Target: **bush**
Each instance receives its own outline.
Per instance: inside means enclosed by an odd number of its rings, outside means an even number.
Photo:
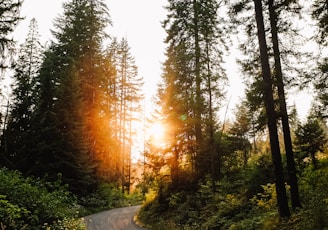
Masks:
[[[29,177],[25,178],[18,172],[2,168],[0,171],[0,203],[2,204],[0,210],[0,217],[2,224],[7,229],[41,229],[45,226],[55,226],[50,229],[63,229],[54,227],[60,222],[65,220],[74,221],[78,214],[79,207],[74,196],[68,192],[67,186],[62,186],[59,178],[56,182],[52,183],[36,178]]]
[[[277,201],[275,185],[272,180],[270,167],[264,167],[270,164],[269,159],[261,156],[255,161],[237,175],[223,177],[216,185],[217,190],[213,193],[210,178],[206,178],[200,181],[197,192],[181,190],[169,194],[165,194],[165,201],[159,202],[158,197],[152,193],[153,201],[149,201],[143,206],[139,215],[141,220],[145,223],[148,229],[182,229],[220,229],[239,230],[248,229],[283,230],[305,230],[328,229],[328,159],[320,159],[319,168],[316,169],[310,164],[305,167],[299,178],[299,189],[303,207],[295,210],[291,209],[292,213],[291,217],[286,219],[280,218],[277,207]],[[288,197],[290,187],[286,186]]]
[[[116,185],[112,183],[104,183],[99,185],[97,191],[91,194],[86,197],[81,198],[79,202],[84,208],[85,206],[85,211],[84,215],[88,215],[105,210],[129,206],[138,205],[142,203],[143,198],[141,194],[137,192],[130,194],[122,193],[121,189]]]
[[[328,189],[327,191],[328,183],[328,169],[327,165],[320,169],[314,170],[312,165],[308,165],[304,170],[300,181],[300,187],[301,197],[303,197],[303,209],[297,214],[304,223],[300,223],[304,226],[309,226],[305,229],[323,229],[328,227]]]
[[[20,219],[29,213],[25,208],[20,208],[16,205],[12,204],[8,201],[4,195],[0,195],[0,229],[4,229],[4,227],[14,229],[22,229],[24,225],[24,222]]]

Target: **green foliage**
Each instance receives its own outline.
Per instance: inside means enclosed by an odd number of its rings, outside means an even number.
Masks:
[[[78,203],[84,207],[83,216],[84,216],[105,210],[116,208],[131,206],[138,205],[141,203],[143,198],[141,194],[137,191],[131,194],[123,193],[121,189],[115,184],[107,183],[103,183],[99,185],[99,186],[96,192],[90,194],[86,197],[81,197]]]
[[[10,168],[17,169],[25,173],[29,171],[36,160],[31,157],[31,151],[35,143],[32,143],[34,136],[31,132],[31,118],[36,106],[38,95],[37,91],[38,87],[37,82],[40,64],[42,61],[43,56],[42,54],[43,50],[39,40],[38,28],[36,20],[32,19],[30,23],[30,29],[27,37],[25,41],[21,46],[18,58],[14,66],[14,73],[12,79],[12,101],[9,112],[8,123],[3,134],[3,139],[6,147],[2,150],[4,160],[0,161],[0,165]]]
[[[165,229],[166,225],[170,229],[226,229],[237,230],[252,229],[256,230],[260,229],[271,230],[305,230],[326,229],[328,226],[328,160],[322,159],[320,162],[320,168],[314,171],[312,165],[306,166],[299,178],[299,187],[303,208],[293,210],[291,217],[287,219],[280,219],[278,213],[276,206],[276,190],[275,186],[271,180],[272,176],[270,165],[269,156],[264,155],[251,158],[249,166],[236,174],[224,177],[216,185],[217,191],[213,194],[210,176],[199,183],[197,191],[179,191],[169,194],[164,194],[165,199],[164,203],[158,202],[158,197],[152,201],[148,201],[143,207],[140,214],[140,220],[146,224],[147,229]],[[285,187],[289,192],[289,185]]]
[[[47,224],[47,223],[42,226],[42,229],[51,230],[56,229],[60,230],[63,229],[68,230],[72,229],[77,230],[86,230],[86,227],[83,218],[76,219],[68,218],[64,218],[63,220],[59,220],[52,223],[51,225]]]
[[[319,119],[313,115],[310,114],[307,119],[305,123],[299,125],[296,131],[296,144],[300,153],[300,154],[296,155],[296,157],[302,157],[305,153],[310,159],[316,169],[317,165],[316,153],[324,150],[324,147],[327,143],[327,136],[323,127],[323,122]],[[298,162],[302,162],[304,159],[300,158]]]
[[[320,0],[314,0],[312,4],[312,10],[311,15],[314,20],[316,20],[318,27],[319,32],[315,35],[318,42],[324,45],[327,45],[328,23],[328,15],[327,11],[328,3],[324,1]]]
[[[317,97],[315,108],[315,112],[319,117],[323,117],[323,118],[327,117],[328,111],[327,104],[328,106],[328,92],[327,88],[328,84],[327,78],[328,70],[328,57],[325,57],[318,65],[318,70],[316,75],[317,77],[315,80],[314,85],[316,92],[316,99]]]
[[[251,200],[258,208],[266,210],[270,210],[274,208],[276,205],[277,199],[275,189],[276,189],[275,184],[268,183],[267,185],[262,185],[263,191],[262,193],[258,193],[258,196],[256,196],[252,199]]]
[[[165,41],[167,45],[166,54],[167,58],[163,64],[162,80],[159,87],[157,102],[162,121],[168,128],[168,140],[164,152],[168,155],[172,155],[171,159],[166,164],[171,170],[171,180],[179,184],[179,168],[194,168],[201,177],[205,176],[210,169],[214,178],[216,169],[214,159],[215,149],[213,145],[217,122],[216,115],[225,91],[221,88],[226,82],[226,77],[221,55],[225,49],[224,26],[220,24],[222,18],[218,10],[220,5],[216,1],[210,0],[204,2],[196,1],[184,1],[170,0],[166,8],[168,14],[162,25],[167,34]],[[182,163],[181,159],[189,159]],[[211,162],[210,155],[213,158]]]
[[[251,158],[247,168],[242,172],[244,180],[246,181],[247,195],[248,198],[252,198],[255,195],[263,191],[262,185],[275,182],[271,179],[273,178],[273,174],[271,158],[269,154],[259,154],[261,155],[256,155],[252,157]]]
[[[1,49],[0,56],[0,71],[4,68],[8,67],[10,59],[11,58],[13,49],[14,41],[10,36],[10,35],[14,30],[20,20],[22,19],[19,14],[20,14],[20,8],[23,2],[22,0],[2,0],[0,4],[0,45]]]
[[[0,227],[3,228],[3,226],[14,229],[15,228],[23,228],[24,224],[24,222],[20,219],[24,216],[28,214],[27,210],[23,208],[19,208],[18,206],[13,204],[8,201],[4,195],[0,195]]]
[[[0,203],[2,204],[0,210],[0,218],[3,225],[10,229],[42,229],[45,225],[52,229],[62,229],[58,226],[73,225],[79,222],[75,220],[79,213],[79,207],[76,202],[76,200],[68,191],[66,186],[61,185],[60,179],[54,183],[50,183],[40,179],[28,177],[29,178],[25,178],[18,172],[2,168],[0,171]]]
[[[301,215],[305,215],[308,220],[307,226],[312,226],[311,230],[312,229],[322,229],[328,226],[328,193],[327,189],[328,185],[328,173],[327,160],[324,160],[325,167],[323,167],[317,170],[313,170],[311,166],[307,167],[302,174],[301,178],[300,183],[301,192],[305,198],[303,202],[304,204],[304,211],[299,213]]]
[[[76,194],[85,195],[94,190],[96,186],[96,163],[95,154],[96,148],[92,143],[98,143],[94,138],[96,113],[100,111],[93,111],[97,107],[94,101],[96,94],[95,89],[99,88],[101,59],[101,43],[105,36],[103,30],[108,24],[107,12],[101,0],[95,1],[71,1],[63,5],[64,14],[56,19],[54,35],[57,41],[52,43],[46,53],[39,75],[40,81],[39,99],[34,117],[39,123],[34,124],[34,130],[36,134],[33,160],[40,163],[31,171],[33,175],[39,176],[46,172],[52,180],[60,172],[63,176],[63,181],[70,185],[69,189]],[[45,152],[53,153],[49,156],[45,156]]]
[[[218,189],[223,189],[222,192],[213,194],[212,191],[211,179],[209,177],[199,184],[199,188],[195,193],[184,191],[174,193],[167,197],[164,204],[158,202],[158,198],[151,202],[147,203],[142,209],[140,217],[143,222],[150,224],[149,229],[161,229],[159,224],[168,222],[173,229],[214,229],[221,228],[226,229],[225,221],[230,219],[239,218],[238,212],[245,204],[246,200],[239,194],[225,193],[228,187],[229,181],[217,184]]]

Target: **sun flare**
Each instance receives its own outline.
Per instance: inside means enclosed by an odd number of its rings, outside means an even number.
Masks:
[[[165,138],[165,134],[166,130],[163,124],[159,122],[152,123],[149,129],[149,133],[150,137],[154,142],[158,143],[163,142]]]

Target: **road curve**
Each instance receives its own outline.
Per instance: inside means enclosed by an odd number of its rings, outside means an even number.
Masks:
[[[135,224],[133,219],[136,214],[140,208],[140,206],[132,206],[130,207],[129,207],[114,209],[91,215],[84,217],[85,222],[88,230],[141,230],[144,229],[140,227]]]

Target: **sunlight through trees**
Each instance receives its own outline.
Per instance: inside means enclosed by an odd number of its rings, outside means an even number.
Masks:
[[[326,0],[306,1],[267,0],[236,0],[231,2],[211,0],[168,0],[163,9],[167,14],[161,25],[165,33],[165,59],[161,64],[160,80],[153,99],[154,109],[150,113],[145,102],[147,92],[143,92],[145,79],[140,73],[128,36],[119,39],[108,32],[113,23],[106,0],[70,0],[63,3],[63,13],[54,18],[51,41],[41,45],[37,19],[31,19],[26,39],[18,47],[10,36],[20,20],[21,1],[1,1],[0,6],[0,71],[4,77],[11,78],[8,96],[1,87],[0,122],[0,229],[22,227],[28,229],[53,228],[66,229],[70,222],[76,227],[82,223],[74,219],[88,213],[144,201],[140,216],[150,229],[168,227],[175,229],[325,229],[328,225],[328,191],[327,109],[328,101],[327,53],[328,4]],[[232,115],[226,97],[231,72],[223,67],[235,69],[246,88]],[[309,88],[314,99],[310,113],[304,122],[299,119],[292,92]],[[224,61],[232,47],[238,47],[240,55],[233,66],[227,66]],[[317,50],[309,51],[304,49],[311,42]],[[304,36],[303,31],[310,28],[315,34]],[[40,213],[39,207],[44,207],[47,213]],[[221,116],[221,110],[225,110],[228,116]]]

